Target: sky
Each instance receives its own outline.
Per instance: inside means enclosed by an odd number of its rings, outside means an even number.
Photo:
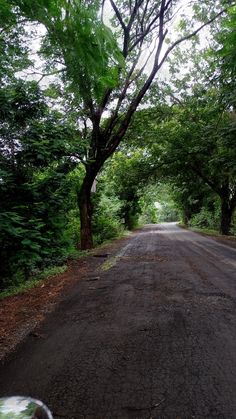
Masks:
[[[174,40],[178,39],[178,26],[180,22],[183,12],[185,17],[191,18],[192,11],[191,6],[192,2],[188,0],[180,0],[178,4],[177,11],[176,15],[171,24],[171,28],[168,28],[169,34],[168,32],[168,37]],[[104,21],[107,26],[111,27],[110,20],[114,14],[112,7],[109,0],[105,0],[104,15]],[[208,44],[208,40],[209,32],[207,28],[200,33],[200,47],[203,48]],[[167,79],[170,77],[167,64],[164,64],[161,73],[161,78]],[[154,57],[154,53],[152,58],[147,65],[147,74],[151,71],[153,63]],[[143,65],[148,55],[149,51],[147,51],[142,57],[140,61],[140,67]],[[187,48],[190,47],[191,41],[187,41],[183,47]],[[183,69],[184,74],[188,68],[188,63]],[[167,47],[167,44],[163,49],[163,54]],[[154,44],[150,47],[153,48]]]
[[[41,77],[40,73],[42,73],[42,62],[36,53],[39,49],[40,45],[40,39],[38,36],[43,36],[45,33],[45,29],[42,25],[38,25],[37,35],[38,35],[36,39],[32,39],[30,47],[32,52],[32,56],[35,62],[35,68],[30,71],[24,72],[27,79],[32,79],[39,80]],[[181,0],[179,4],[178,11],[173,21],[169,30],[168,36],[176,40],[178,36],[177,28],[181,18],[181,14],[184,9],[186,15],[189,17],[191,16],[191,9],[189,5],[190,2],[187,0]],[[104,22],[111,28],[110,20],[113,15],[113,10],[110,4],[109,0],[105,0],[104,17]],[[168,64],[164,64],[161,70],[158,75],[158,78],[168,81],[170,77],[168,69]],[[201,35],[200,40],[200,47],[204,47],[207,43],[208,35],[208,31],[206,28]],[[44,79],[39,83],[42,88],[48,87],[46,86],[56,78],[52,76]],[[150,73],[153,65],[154,53],[146,66],[146,74]],[[141,57],[139,64],[139,68],[143,65],[147,58],[149,51],[146,51]],[[189,70],[189,66],[187,62],[186,65],[180,68],[179,76]],[[184,48],[189,48],[191,40],[181,46]],[[164,52],[168,45],[165,45],[163,51]],[[151,46],[152,49],[154,47],[154,43]]]

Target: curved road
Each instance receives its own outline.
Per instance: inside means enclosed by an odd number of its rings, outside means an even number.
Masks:
[[[156,226],[150,225],[134,235],[118,254],[104,260],[102,267],[93,275],[100,277],[94,282],[85,278],[75,286],[73,290],[47,319],[40,329],[38,337],[29,336],[7,363],[0,368],[0,395],[25,394],[44,400],[52,410],[56,418],[79,419],[131,418],[186,419],[219,418],[236,419],[236,249],[197,234],[179,228],[173,223]]]

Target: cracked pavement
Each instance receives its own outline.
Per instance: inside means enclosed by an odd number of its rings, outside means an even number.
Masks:
[[[90,277],[86,276],[74,286],[57,307],[38,328],[36,334],[30,335],[0,368],[0,395],[26,395],[43,400],[53,412],[55,419],[65,418],[72,419],[139,418],[148,419],[200,419],[205,418],[236,419],[236,249],[195,233],[181,229],[174,223],[158,225],[150,225],[139,231],[114,255],[109,256],[112,261],[104,257],[100,266]]]

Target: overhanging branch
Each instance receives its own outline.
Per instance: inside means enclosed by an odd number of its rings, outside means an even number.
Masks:
[[[161,67],[166,60],[170,53],[175,47],[183,42],[188,40],[192,38],[198,34],[202,29],[210,24],[227,11],[227,9],[224,9],[217,14],[211,19],[205,23],[203,24],[190,34],[182,37],[180,38],[176,41],[168,48],[160,62],[159,68]]]
[[[159,39],[154,62],[153,68],[149,76],[143,86],[140,90],[137,95],[132,101],[129,107],[125,116],[122,121],[118,130],[111,139],[111,146],[108,152],[108,156],[112,154],[119,144],[121,140],[124,136],[127,130],[132,117],[138,106],[145,95],[147,91],[151,85],[157,73],[171,52],[175,47],[183,42],[192,38],[197,34],[205,27],[210,24],[220,16],[228,10],[224,9],[218,13],[212,18],[208,21],[200,26],[195,30],[191,34],[184,36],[176,41],[168,48],[160,62],[159,59],[163,44],[167,31],[164,31],[164,16],[166,4],[165,5],[165,0],[162,0],[160,12],[160,18]]]

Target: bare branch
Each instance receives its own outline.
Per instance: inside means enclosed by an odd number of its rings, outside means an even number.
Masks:
[[[30,73],[26,73],[26,79],[29,76],[34,76],[34,75],[36,76],[42,76],[36,81],[38,85],[44,78],[59,74],[65,71],[65,69],[59,69],[61,70],[56,70],[48,73],[34,72]]]
[[[177,105],[183,106],[183,103],[180,99],[170,92],[168,93],[172,100],[173,100],[174,104],[179,104]]]
[[[133,115],[144,96],[152,83],[157,73],[172,50],[178,45],[186,40],[188,40],[195,36],[202,29],[211,23],[220,16],[227,10],[224,9],[207,22],[202,25],[190,34],[185,36],[181,38],[175,42],[169,47],[161,61],[159,63],[159,58],[162,46],[167,32],[165,31],[163,34],[163,21],[161,24],[161,19],[165,18],[163,12],[160,21],[160,31],[159,33],[161,37],[159,40],[154,63],[153,68],[149,76],[143,86],[138,93],[131,103],[128,109],[126,114],[123,119],[117,132],[112,135],[111,142],[111,146],[107,154],[107,156],[111,155],[117,147],[125,134],[127,130]],[[166,0],[162,0],[162,13],[163,11],[163,6]]]
[[[227,11],[227,9],[224,9],[217,14],[211,19],[210,20],[203,24],[190,34],[178,39],[178,40],[173,43],[167,50],[162,59],[159,65],[159,67],[161,67],[172,50],[178,45],[183,42],[192,38],[196,35],[205,27],[210,24]]]
[[[168,9],[172,1],[173,0],[168,0],[168,2],[166,4],[165,1],[166,0],[162,1],[161,6],[159,11],[151,21],[148,25],[145,30],[143,30],[132,45],[130,46],[129,51],[130,52],[132,51],[141,40],[145,38],[145,36],[151,32],[156,28],[159,26],[160,23],[158,23],[158,25],[155,25],[155,24],[159,18],[163,15],[163,24],[164,22],[164,15],[165,13]],[[149,14],[149,17],[147,18],[147,22],[155,10],[155,7],[154,7]],[[144,18],[145,18],[144,14],[143,17]]]
[[[148,63],[148,62],[152,56],[156,48],[156,41],[154,45],[154,46],[150,52],[149,53],[143,65],[139,70],[138,72],[132,80],[131,78],[129,85],[130,85],[142,75]]]
[[[103,23],[104,19],[104,12],[105,0],[102,0],[101,13],[101,20]]]
[[[137,36],[135,42],[130,46],[129,51],[130,52],[139,44],[141,40],[143,40],[148,33],[150,33],[150,31],[155,22],[157,21],[160,15],[159,12],[155,17],[150,23],[145,30],[141,33],[140,32],[140,36]]]
[[[114,1],[112,0],[110,0],[110,2],[114,11],[115,11],[115,13],[125,33],[127,31],[127,27],[126,26],[118,9]]]
[[[113,114],[105,131],[105,136],[110,135],[117,121],[118,115],[118,113],[123,102],[126,96],[127,91],[129,87],[132,82],[130,79],[131,79],[133,72],[134,74],[135,69],[140,57],[142,52],[140,48],[140,50],[139,53],[136,58],[126,78],[123,89],[119,96],[118,100],[117,105]]]
[[[142,4],[144,0],[140,0],[135,2],[135,5],[131,14],[131,16],[128,24],[127,29],[130,30],[137,14],[139,10],[139,9]]]
[[[158,66],[159,59],[163,44],[165,37],[167,34],[167,29],[164,34],[163,30],[164,32],[164,22],[165,4],[165,0],[162,0],[161,4],[160,15],[159,33],[158,37],[159,41],[155,57],[155,63],[154,65]]]
[[[180,6],[170,17],[165,20],[165,24],[170,22],[173,21],[174,18],[178,15],[180,11],[183,7],[184,6]],[[191,4],[191,2],[187,3],[190,4]]]

